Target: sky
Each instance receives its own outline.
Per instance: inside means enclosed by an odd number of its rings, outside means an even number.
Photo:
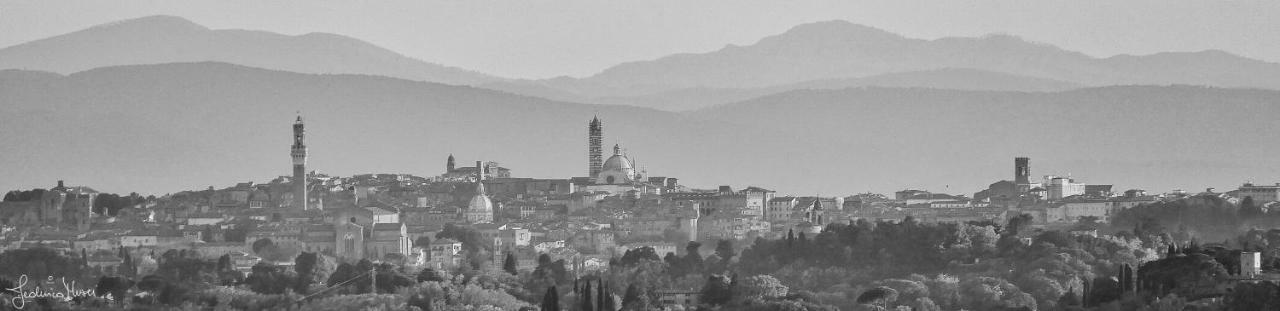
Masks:
[[[585,77],[622,62],[646,60],[676,53],[698,53],[716,50],[730,44],[745,45],[804,23],[839,19],[879,28],[911,37],[928,39],[1003,33],[1096,56],[1216,49],[1271,62],[1280,62],[1280,1],[1268,0],[1034,0],[891,0],[887,1],[845,0],[832,1],[682,0],[542,0],[496,1],[488,0],[272,1],[250,0],[181,1],[167,0],[128,1],[0,0],[0,48],[114,21],[153,15],[177,15],[214,29],[257,29],[293,35],[324,31],[358,38],[421,60],[513,78]]]

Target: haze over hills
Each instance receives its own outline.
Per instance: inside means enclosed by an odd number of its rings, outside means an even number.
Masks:
[[[1043,92],[1059,91],[1083,87],[1079,84],[1040,78],[1035,78],[971,69],[948,68],[935,70],[891,73],[862,78],[850,78],[815,80],[792,84],[758,88],[691,88],[630,97],[603,97],[594,99],[594,103],[629,105],[673,111],[687,111],[795,90],[816,89],[840,89],[854,87],[910,87],[961,90],[977,90]]]
[[[47,187],[57,179],[114,192],[164,193],[251,180],[263,181],[289,173],[290,124],[299,109],[308,125],[309,168],[340,175],[375,172],[401,172],[428,176],[441,173],[445,156],[453,152],[463,164],[479,159],[499,161],[522,177],[562,178],[585,174],[585,123],[596,113],[605,121],[606,143],[620,142],[650,175],[678,177],[684,184],[707,187],[723,184],[764,186],[795,195],[844,194],[865,191],[888,192],[909,187],[968,194],[992,181],[1008,178],[1012,156],[1032,156],[1034,175],[1071,173],[1082,181],[1161,190],[1178,187],[1233,186],[1245,179],[1268,180],[1277,175],[1280,160],[1264,156],[1280,150],[1277,125],[1268,118],[1280,111],[1280,92],[1192,87],[1113,87],[1046,93],[880,88],[794,91],[682,114],[633,107],[566,103],[481,89],[372,76],[299,74],[217,63],[195,63],[110,67],[64,76],[40,72],[7,70],[0,77],[0,144],[15,152],[0,153],[7,176],[0,189]]]
[[[212,30],[178,17],[153,16],[114,23],[0,49],[0,68],[50,71],[66,74],[105,66],[213,61],[292,72],[366,74],[413,80],[480,87],[567,102],[631,105],[674,111],[696,109],[799,89],[832,89],[868,86],[1039,92],[1093,86],[1146,84],[1159,85],[1180,84],[1280,89],[1280,64],[1249,59],[1218,51],[1161,53],[1152,55],[1098,58],[1004,35],[970,38],[914,39],[841,20],[805,24],[747,46],[730,46],[710,53],[673,55],[653,60],[620,64],[591,77],[536,80],[512,80],[416,60],[353,38],[318,33],[296,36],[245,30]]]
[[[1152,55],[1097,58],[1045,44],[1029,42],[1009,35],[992,35],[976,38],[945,38],[930,40],[908,38],[885,31],[844,21],[830,21],[799,25],[782,34],[767,37],[749,46],[729,46],[713,52],[694,54],[678,54],[652,60],[620,64],[591,77],[578,80],[544,81],[548,85],[594,96],[623,95],[629,96],[691,88],[757,88],[791,84],[814,80],[862,77],[891,73],[952,68],[973,69],[1094,86],[1140,84],[1182,84],[1236,87],[1280,88],[1280,64],[1250,59],[1219,51],[1161,53]]]
[[[689,112],[690,118],[750,125],[769,130],[773,135],[802,136],[828,143],[810,146],[793,146],[797,160],[828,167],[823,175],[844,176],[855,186],[920,184],[918,187],[972,193],[974,184],[957,187],[954,181],[987,182],[1009,178],[1013,156],[1032,157],[1032,176],[1071,175],[1087,183],[1114,184],[1121,190],[1138,187],[1156,191],[1179,189],[1197,192],[1206,187],[1230,190],[1248,179],[1268,184],[1280,174],[1280,160],[1265,155],[1280,152],[1280,126],[1269,116],[1280,112],[1280,92],[1255,89],[1228,89],[1187,86],[1118,86],[1043,93],[941,90],[910,88],[864,88],[795,91]]]
[[[357,39],[329,33],[314,33],[292,36],[262,31],[238,30],[213,30],[179,17],[169,16],[151,16],[101,25],[79,31],[0,49],[0,69],[18,69],[48,71],[66,74],[107,66],[185,62],[217,61],[256,67],[305,73],[339,73],[379,75],[450,84],[475,84],[500,80],[481,73],[429,63],[408,57]]]
[[[13,152],[0,153],[6,177],[0,181],[0,189],[48,188],[58,179],[104,191],[163,193],[269,179],[290,173],[291,126],[297,110],[308,123],[309,168],[332,174],[409,173],[429,177],[443,173],[445,159],[452,152],[462,164],[475,160],[495,160],[524,177],[565,178],[586,174],[586,123],[596,114],[605,122],[606,144],[622,142],[639,167],[647,168],[651,175],[680,177],[683,183],[756,182],[764,185],[763,175],[755,180],[730,179],[714,173],[731,170],[738,159],[729,155],[755,153],[756,143],[782,144],[793,140],[766,137],[768,133],[745,126],[717,122],[689,122],[680,114],[625,106],[571,104],[471,87],[444,85],[365,75],[313,75],[267,70],[213,62],[109,67],[63,76],[43,72],[0,70],[0,145]],[[786,149],[756,155],[751,158],[775,163],[785,158]],[[717,158],[735,158],[735,162],[718,161]]]

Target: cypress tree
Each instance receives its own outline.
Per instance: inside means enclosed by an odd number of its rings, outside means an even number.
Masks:
[[[606,291],[604,283],[602,279],[597,286],[597,305],[596,310],[603,311],[609,310],[605,306]]]
[[[1125,264],[1120,266],[1120,275],[1117,275],[1116,280],[1119,280],[1120,284],[1120,296],[1124,296],[1124,292],[1129,292],[1129,264]]]
[[[518,275],[517,268],[517,263],[516,259],[512,253],[508,253],[504,261],[503,267],[505,271],[513,275]]]
[[[633,284],[629,284],[625,291],[622,302],[624,306],[630,305],[638,302],[641,298],[639,289]]]
[[[1094,279],[1090,279],[1082,282],[1083,289],[1082,287],[1082,292],[1080,300],[1082,307],[1088,307],[1091,305],[1089,301],[1092,297],[1091,291],[1093,285]]]
[[[541,305],[541,311],[560,311],[558,300],[558,292],[556,286],[550,286],[547,291],[543,298]]]
[[[621,307],[618,302],[615,293],[614,294],[612,286],[608,286],[605,291],[605,295],[602,299],[604,300],[604,311],[617,311],[621,309]]]
[[[592,302],[592,292],[590,288],[590,280],[584,282],[584,285],[580,299],[581,304],[582,308],[581,311],[595,311],[593,300]]]

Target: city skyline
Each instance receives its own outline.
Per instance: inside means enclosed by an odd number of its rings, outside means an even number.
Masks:
[[[1088,180],[1104,180],[1115,183],[1122,187],[1141,188],[1156,191],[1169,191],[1174,190],[1197,191],[1209,188],[1228,188],[1246,181],[1265,181],[1271,176],[1280,174],[1280,166],[1264,165],[1244,165],[1232,160],[1230,156],[1165,156],[1161,158],[1145,159],[1137,155],[1110,158],[1105,160],[1094,159],[1082,154],[1064,153],[1059,148],[1040,146],[1015,146],[1002,148],[1002,153],[1027,155],[1046,160],[1045,172],[1050,172],[1057,175],[1073,175]],[[878,160],[866,162],[863,166],[882,163],[881,167],[904,167],[908,174],[896,177],[897,171],[887,177],[882,170],[879,174],[885,179],[868,181],[857,179],[851,181],[838,176],[849,176],[848,171],[858,171],[852,167],[841,173],[833,173],[816,188],[813,184],[784,179],[780,180],[764,176],[744,178],[740,175],[726,178],[709,178],[710,172],[701,172],[702,169],[690,170],[690,163],[711,164],[716,161],[700,162],[682,161],[669,158],[663,154],[671,151],[663,150],[677,145],[648,137],[649,133],[636,128],[647,122],[640,120],[628,120],[620,136],[637,137],[635,147],[639,150],[649,150],[650,154],[642,155],[647,158],[646,164],[665,175],[673,175],[683,172],[696,172],[686,177],[685,182],[703,187],[713,187],[720,184],[732,183],[724,180],[731,180],[749,185],[765,185],[786,191],[801,194],[807,192],[832,193],[857,193],[867,191],[885,193],[908,188],[967,192],[972,189],[982,189],[981,181],[992,177],[988,172],[999,166],[991,157],[971,155],[965,165],[977,165],[982,167],[963,170],[957,170],[954,164],[932,166],[915,164],[908,166],[901,165],[905,158],[892,158],[888,156],[881,156]],[[511,151],[493,147],[478,149],[446,144],[424,144],[424,145],[382,155],[382,159],[373,165],[369,163],[335,162],[322,162],[323,171],[341,175],[350,175],[377,172],[389,172],[431,175],[432,171],[422,171],[419,165],[404,165],[413,161],[417,154],[438,154],[460,152],[470,152],[486,158],[500,159],[506,157]],[[468,85],[528,96],[545,96],[556,101],[585,103],[592,104],[603,101],[612,105],[625,105],[626,103],[606,102],[612,96],[630,96],[626,94],[610,95],[614,90],[601,89],[595,90],[582,90],[578,88],[591,86],[595,81],[583,81],[578,85],[536,84],[493,85],[493,82],[478,81]],[[856,38],[873,39],[877,36],[897,36],[891,32],[880,33],[878,29],[862,27],[852,23],[826,23],[793,25],[791,31],[761,39],[761,44],[749,48],[762,49],[770,49],[769,45],[763,42],[770,40],[794,41],[798,44],[809,44],[814,42],[802,41],[808,36],[823,36],[817,39],[838,39],[842,35],[850,35]],[[1060,90],[1087,89],[1095,85],[1070,84],[1079,82],[1055,81],[1036,81],[1034,76],[1026,75],[1026,72],[1035,72],[1036,69],[1021,68],[1023,76],[1002,76],[994,71],[984,73],[984,70],[999,70],[999,68],[980,68],[972,72],[960,71],[924,71],[907,73],[921,75],[918,79],[955,79],[946,75],[956,75],[960,78],[983,79],[998,78],[989,83],[999,84],[1004,79],[1003,83],[1028,83],[1021,87],[1036,90],[1044,89],[1053,92]],[[117,184],[127,184],[139,178],[117,176],[112,179],[103,179],[93,172],[67,167],[71,172],[53,173],[58,170],[33,170],[40,178],[23,178],[2,182],[17,187],[38,187],[53,179],[81,180],[83,184],[97,185],[101,184],[109,189]],[[162,193],[202,188],[209,184],[221,184],[232,183],[242,180],[268,180],[279,175],[257,169],[249,174],[235,177],[207,178],[202,182],[179,186],[172,183],[165,183],[163,188],[152,186],[123,186],[119,191],[134,191]],[[537,177],[558,177],[573,174],[566,174],[565,164],[557,164],[546,166],[549,162],[523,162],[527,159],[516,157],[513,161],[508,161],[521,175]],[[1205,171],[1217,176],[1213,181],[1199,180],[1191,181],[1171,181],[1167,178],[1144,179],[1139,176],[1143,168],[1149,168],[1189,170],[1190,175],[1199,175]],[[727,104],[742,104],[748,103],[757,95],[761,99],[766,99],[770,93],[782,94],[790,90],[802,90],[808,86],[802,85],[796,87],[775,89],[764,88],[715,100],[731,102]],[[181,18],[149,17],[147,21],[139,20],[118,21],[109,25],[116,26],[131,23],[144,25],[204,27],[197,24],[190,24]],[[195,163],[217,163],[228,158],[169,157],[153,159],[172,166],[187,165],[174,159],[188,159]],[[561,91],[594,94],[576,98],[563,98],[536,88],[540,87],[558,88],[555,92]],[[348,149],[349,137],[338,141],[317,141],[320,147],[335,150]],[[818,171],[827,166],[815,162],[810,164],[798,163],[788,165],[788,169],[799,171]],[[1221,55],[1210,53],[1191,53],[1181,57],[1201,58],[1211,62],[1221,62]],[[644,70],[662,70],[664,65],[655,63],[653,67],[641,70],[637,80],[626,82],[635,85],[644,85]],[[676,89],[670,91],[654,90],[655,94],[689,92],[699,92],[698,88],[681,88],[677,85],[673,85]],[[240,162],[221,162],[221,166],[252,166],[265,167],[267,162],[263,160],[260,164]],[[559,158],[553,155],[565,154],[563,148],[558,147],[553,150],[542,150],[543,158]],[[690,110],[676,110],[678,118],[701,114],[699,108]],[[998,37],[977,40],[979,44],[1009,44]],[[938,163],[939,157],[929,157],[911,160],[910,163]],[[85,162],[89,167],[98,167],[112,159],[103,158]],[[866,157],[868,151],[847,149],[834,151]],[[1231,79],[1208,83],[1230,86],[1236,85]],[[268,69],[275,69],[269,61],[254,63]],[[1140,62],[1158,62],[1162,56],[1152,56]],[[1121,82],[1101,82],[1097,85],[1105,86],[1109,83],[1117,83],[1121,85],[1130,78],[1119,78]],[[59,42],[79,40],[85,39],[59,36]],[[886,79],[905,79],[900,77],[888,78],[897,73],[893,71],[904,69],[890,69]],[[913,82],[925,85],[906,85],[906,87],[929,87],[928,82]],[[232,32],[224,32],[220,35],[235,36],[248,33]],[[726,55],[702,54],[704,58],[712,59]],[[934,46],[923,46],[917,48],[941,48],[941,43],[933,42]],[[295,109],[305,109],[305,104],[293,103]],[[1159,84],[1160,82],[1137,80],[1142,84]],[[19,172],[19,176],[31,176],[31,174],[21,172],[30,168],[23,168]],[[321,115],[321,120],[328,122],[342,122],[334,119],[326,119]],[[1124,148],[1146,149],[1150,147],[1136,146]],[[876,149],[868,152],[875,153],[885,151],[885,149]],[[929,66],[930,64],[914,64],[909,66]],[[27,160],[18,162],[35,163],[39,161]],[[823,80],[815,80],[817,84],[828,83]],[[853,144],[860,144],[864,141],[852,140]],[[671,100],[658,96],[655,100]],[[662,110],[668,110],[660,106],[651,108]],[[772,56],[775,57],[795,57],[792,55]],[[127,35],[136,28],[122,32]],[[1192,138],[1191,141],[1203,140],[1205,138]],[[842,86],[838,85],[826,88],[836,89]],[[168,63],[154,66],[169,67]],[[18,107],[19,111],[26,109],[40,109]],[[1067,56],[1075,52],[1063,51]],[[601,108],[589,107],[593,112]],[[1014,87],[1010,90],[1019,91],[1019,87]],[[106,67],[108,71],[117,69],[110,69],[118,67]],[[340,74],[344,69],[335,69]],[[803,76],[792,79],[807,79]],[[961,86],[957,89],[967,89],[968,87]],[[717,104],[705,109],[726,104]],[[980,86],[974,90],[985,90]],[[159,157],[159,153],[148,156]],[[379,71],[368,73],[378,75]],[[305,67],[300,72],[308,72]],[[545,125],[535,125],[536,129]],[[380,144],[386,145],[388,141],[384,141]],[[80,163],[63,161],[61,163]],[[1013,48],[1025,48],[1017,45]],[[1067,93],[1055,93],[1063,96]],[[708,96],[702,94],[693,97]],[[1166,175],[1173,172],[1161,172]],[[574,114],[584,113],[580,110]],[[19,72],[8,72],[15,75]],[[939,88],[950,88],[945,85]],[[795,135],[806,135],[801,132]],[[1114,146],[1118,143],[1107,143]],[[892,149],[900,146],[889,146]],[[327,161],[338,161],[336,158]],[[96,161],[98,164],[87,164]],[[814,182],[819,179],[805,181]],[[448,138],[441,141],[449,142]],[[559,160],[555,162],[570,162]],[[1036,43],[1029,43],[1032,47]],[[632,68],[626,70],[637,71]],[[393,74],[388,76],[399,77]],[[410,79],[413,77],[400,77]],[[187,152],[200,152],[192,150]],[[890,87],[896,86],[890,83]]]
[[[1280,2],[1179,0],[765,1],[430,0],[269,2],[244,0],[0,1],[0,254],[0,309],[175,310],[833,311],[916,310],[1096,311],[1280,310],[1280,156],[1280,56]]]

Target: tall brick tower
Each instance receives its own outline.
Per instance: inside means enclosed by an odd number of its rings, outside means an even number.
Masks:
[[[455,171],[456,167],[455,159],[453,155],[451,154],[450,154],[447,159],[446,168],[446,173],[451,173]]]
[[[1014,183],[1018,185],[1030,184],[1029,178],[1030,174],[1029,167],[1029,157],[1015,157],[1015,178]]]
[[[293,126],[294,142],[291,148],[291,154],[293,162],[293,207],[299,209],[306,210],[308,201],[307,192],[306,167],[307,150],[304,141],[304,124],[300,115]]]
[[[603,162],[602,145],[603,132],[601,123],[598,117],[593,117],[589,124],[588,130],[589,130],[588,146],[589,152],[589,177],[596,178],[601,171]]]

